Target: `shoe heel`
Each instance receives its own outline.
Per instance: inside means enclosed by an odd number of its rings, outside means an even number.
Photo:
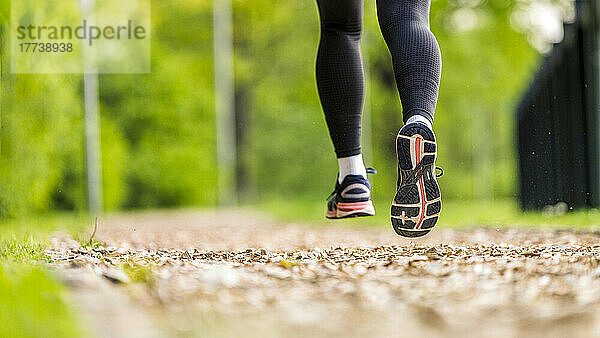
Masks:
[[[337,218],[363,217],[364,216],[374,216],[375,214],[374,207],[371,200],[363,202],[345,203],[338,203],[337,208]]]

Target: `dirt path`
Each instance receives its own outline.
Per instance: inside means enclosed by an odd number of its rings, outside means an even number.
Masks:
[[[101,223],[97,237],[107,245],[96,249],[79,248],[73,241],[57,236],[48,255],[53,265],[66,272],[93,271],[111,286],[129,294],[136,306],[143,308],[161,336],[229,336],[274,337],[337,336],[341,337],[442,336],[502,337],[509,336],[600,336],[600,243],[598,235],[570,232],[496,229],[461,231],[444,230],[443,225],[422,241],[410,241],[399,238],[390,228],[360,229],[341,226],[334,223],[315,225],[280,224],[255,213],[232,210],[220,212],[182,212],[150,213],[109,217]]]

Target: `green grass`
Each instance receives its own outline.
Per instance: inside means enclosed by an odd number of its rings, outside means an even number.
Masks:
[[[58,213],[60,214],[47,215],[35,217],[31,216],[15,219],[0,219],[0,240],[14,239],[21,240],[28,240],[32,239],[37,242],[44,242],[48,240],[51,233],[57,231],[63,231],[75,237],[80,237],[83,232],[87,231],[91,232],[92,226],[93,228],[91,217],[84,214],[76,214]]]
[[[531,228],[547,227],[558,228],[572,228],[578,230],[596,231],[600,226],[600,213],[597,209],[571,211],[561,214],[540,211],[522,212],[519,208],[516,201],[511,199],[503,199],[491,202],[443,200],[442,213],[437,226],[447,228],[460,228],[485,227],[512,228],[516,227]],[[367,226],[386,227],[390,226],[389,216],[390,212],[389,207],[390,201],[379,200],[374,202],[377,216],[371,217],[342,220],[325,220],[324,216],[326,204],[325,200],[301,200],[293,201],[271,200],[258,205],[257,208],[272,215],[278,220],[286,222],[319,223],[341,224],[351,226]]]
[[[91,227],[89,222],[84,215],[63,215],[25,218],[21,219],[0,221],[0,324],[0,337],[77,337],[88,336],[77,314],[72,307],[68,295],[68,291],[44,265],[44,251],[47,246],[51,233],[57,231],[64,231],[77,237],[82,237],[87,227]]]
[[[0,264],[0,297],[1,301],[0,308],[0,337],[79,337],[88,336],[81,328],[79,319],[74,309],[69,305],[68,294],[65,288],[43,267],[30,264]]]
[[[44,248],[45,248],[42,242],[36,241],[32,236],[28,239],[21,240],[11,239],[3,239],[0,243],[0,262],[3,263],[11,262],[23,264],[34,263],[42,260]]]

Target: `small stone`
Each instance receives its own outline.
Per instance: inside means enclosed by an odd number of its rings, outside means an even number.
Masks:
[[[113,283],[118,284],[126,284],[131,282],[130,278],[128,277],[126,273],[121,270],[114,269],[110,269],[102,273],[103,278],[104,277]]]

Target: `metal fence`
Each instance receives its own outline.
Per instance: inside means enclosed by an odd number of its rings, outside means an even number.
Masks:
[[[595,0],[576,1],[577,20],[573,23],[564,26],[564,41],[554,45],[552,50],[544,60],[531,86],[525,94],[517,110],[518,128],[518,144],[520,179],[519,197],[522,209],[537,209],[563,202],[571,208],[592,207],[600,207],[600,183],[599,179],[600,167],[600,138],[598,134],[600,109],[599,100],[600,91],[599,52],[599,29],[600,7]]]

